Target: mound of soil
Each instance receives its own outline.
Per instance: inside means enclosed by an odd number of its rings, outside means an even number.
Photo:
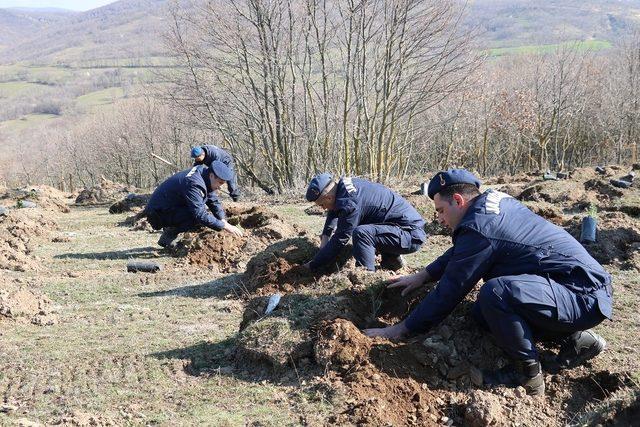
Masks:
[[[130,193],[120,200],[111,205],[109,209],[109,213],[114,214],[132,211],[136,210],[136,208],[144,208],[148,202],[152,194],[140,194]]]
[[[307,215],[314,216],[312,215],[319,216],[324,216],[325,214],[325,210],[320,207],[314,204],[314,205],[308,207],[304,209],[304,211]]]
[[[612,264],[624,269],[628,269],[633,268],[640,271],[640,221],[622,212],[605,212],[598,215],[596,242],[584,245],[588,252],[599,262],[604,265],[608,265]],[[576,216],[568,225],[567,230],[578,240],[580,236],[581,224],[582,219]]]
[[[48,237],[51,231],[57,228],[57,224],[41,212],[37,210],[12,210],[6,215],[0,216],[0,245],[3,249],[0,253],[0,269],[5,269],[17,271],[28,271],[39,270],[40,266],[32,252],[33,252],[37,238],[44,238]]]
[[[79,205],[101,205],[114,202],[132,192],[130,188],[121,184],[115,183],[102,177],[100,184],[95,186],[83,189],[75,199],[75,203]]]
[[[5,285],[0,291],[0,319],[8,319],[16,321],[28,321],[37,325],[52,325],[57,323],[57,316],[52,312],[51,305],[51,301],[45,296],[27,287],[18,287],[14,285],[8,286]]]
[[[142,231],[153,232],[155,231],[151,225],[148,221],[145,214],[144,209],[140,208],[133,208],[130,210],[136,214],[129,216],[122,221],[117,224],[120,226],[124,226],[129,227],[129,230],[134,231]]]
[[[3,200],[3,204],[9,204],[17,206],[21,205],[25,201],[33,202],[42,209],[66,213],[70,211],[67,202],[70,195],[48,186],[44,185],[39,186],[25,187],[17,189],[6,190],[0,194],[0,200]]]
[[[207,229],[191,233],[186,233],[175,249],[175,255],[185,257],[190,264],[216,270],[220,272],[233,272],[244,268],[248,259],[274,241],[301,234],[297,227],[282,220],[277,215],[262,207],[249,207],[235,206],[227,210],[227,221],[231,224],[242,227],[245,233],[242,237],[235,236],[225,232],[217,232]]]

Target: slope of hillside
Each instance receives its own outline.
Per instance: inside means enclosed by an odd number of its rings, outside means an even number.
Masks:
[[[66,64],[105,58],[133,58],[158,55],[162,52],[162,41],[159,35],[165,27],[163,21],[168,0],[123,0],[85,12],[66,15],[53,15],[60,18],[39,26],[32,25],[30,32],[34,36],[25,40],[20,34],[13,37],[13,43],[4,43],[6,47],[0,51],[0,62],[7,63],[22,61],[43,64]]]
[[[599,40],[614,41],[631,32],[640,22],[640,2],[628,0],[545,0],[541,1],[529,0],[477,0],[471,5],[467,25],[478,25],[483,32],[482,37],[489,48],[544,44],[551,44],[582,40]]]

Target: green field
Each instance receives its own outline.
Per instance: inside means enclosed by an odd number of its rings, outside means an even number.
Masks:
[[[611,42],[600,40],[590,40],[588,41],[581,41],[567,42],[558,44],[538,45],[529,45],[513,47],[496,48],[487,50],[487,54],[492,57],[496,57],[508,55],[537,54],[551,53],[560,48],[574,48],[583,51],[589,50],[594,51],[602,50],[611,48],[612,46]]]
[[[0,130],[11,132],[17,132],[46,123],[46,122],[55,120],[59,118],[59,116],[52,114],[30,114],[25,116],[24,116],[19,119],[0,122]]]

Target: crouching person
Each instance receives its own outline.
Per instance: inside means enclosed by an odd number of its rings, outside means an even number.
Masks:
[[[353,246],[353,255],[358,266],[362,266],[371,271],[375,271],[376,252],[381,255],[381,268],[395,271],[405,265],[401,255],[416,252],[426,240],[424,229],[424,220],[411,204],[399,195],[383,185],[357,178],[345,177],[335,181],[329,173],[324,173],[312,178],[305,196],[309,202],[314,202],[328,212],[321,238],[320,249],[313,259],[305,265],[313,271],[331,264],[342,249],[351,239]]]
[[[560,351],[550,365],[553,370],[575,367],[594,357],[605,349],[605,340],[589,329],[612,317],[612,296],[611,277],[569,233],[535,214],[507,194],[491,190],[481,193],[479,180],[467,170],[455,169],[437,173],[429,183],[428,194],[434,201],[439,221],[452,230],[453,246],[423,270],[415,274],[402,277],[389,286],[403,289],[404,295],[428,282],[438,281],[437,285],[404,321],[386,328],[364,330],[367,335],[397,338],[411,332],[423,332],[437,325],[462,301],[480,279],[484,280],[473,310],[473,315],[480,326],[488,330],[514,362],[500,369],[484,371],[472,369],[471,378],[476,385],[492,385],[522,386],[532,395],[544,393],[544,380],[535,340],[550,340],[560,343]]]
[[[169,178],[159,185],[153,193],[145,209],[147,218],[152,227],[157,230],[164,229],[158,243],[161,247],[171,247],[180,233],[193,230],[200,226],[208,227],[218,231],[222,230],[241,237],[242,231],[226,221],[224,210],[215,192],[226,182],[233,178],[233,173],[225,164],[219,161],[213,161],[210,167],[202,166],[195,166],[190,169],[179,172]]]

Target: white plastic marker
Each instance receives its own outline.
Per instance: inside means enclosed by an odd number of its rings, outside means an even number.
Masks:
[[[269,298],[268,304],[265,310],[265,315],[269,314],[276,308],[280,301],[281,297],[280,293],[276,293]]]

